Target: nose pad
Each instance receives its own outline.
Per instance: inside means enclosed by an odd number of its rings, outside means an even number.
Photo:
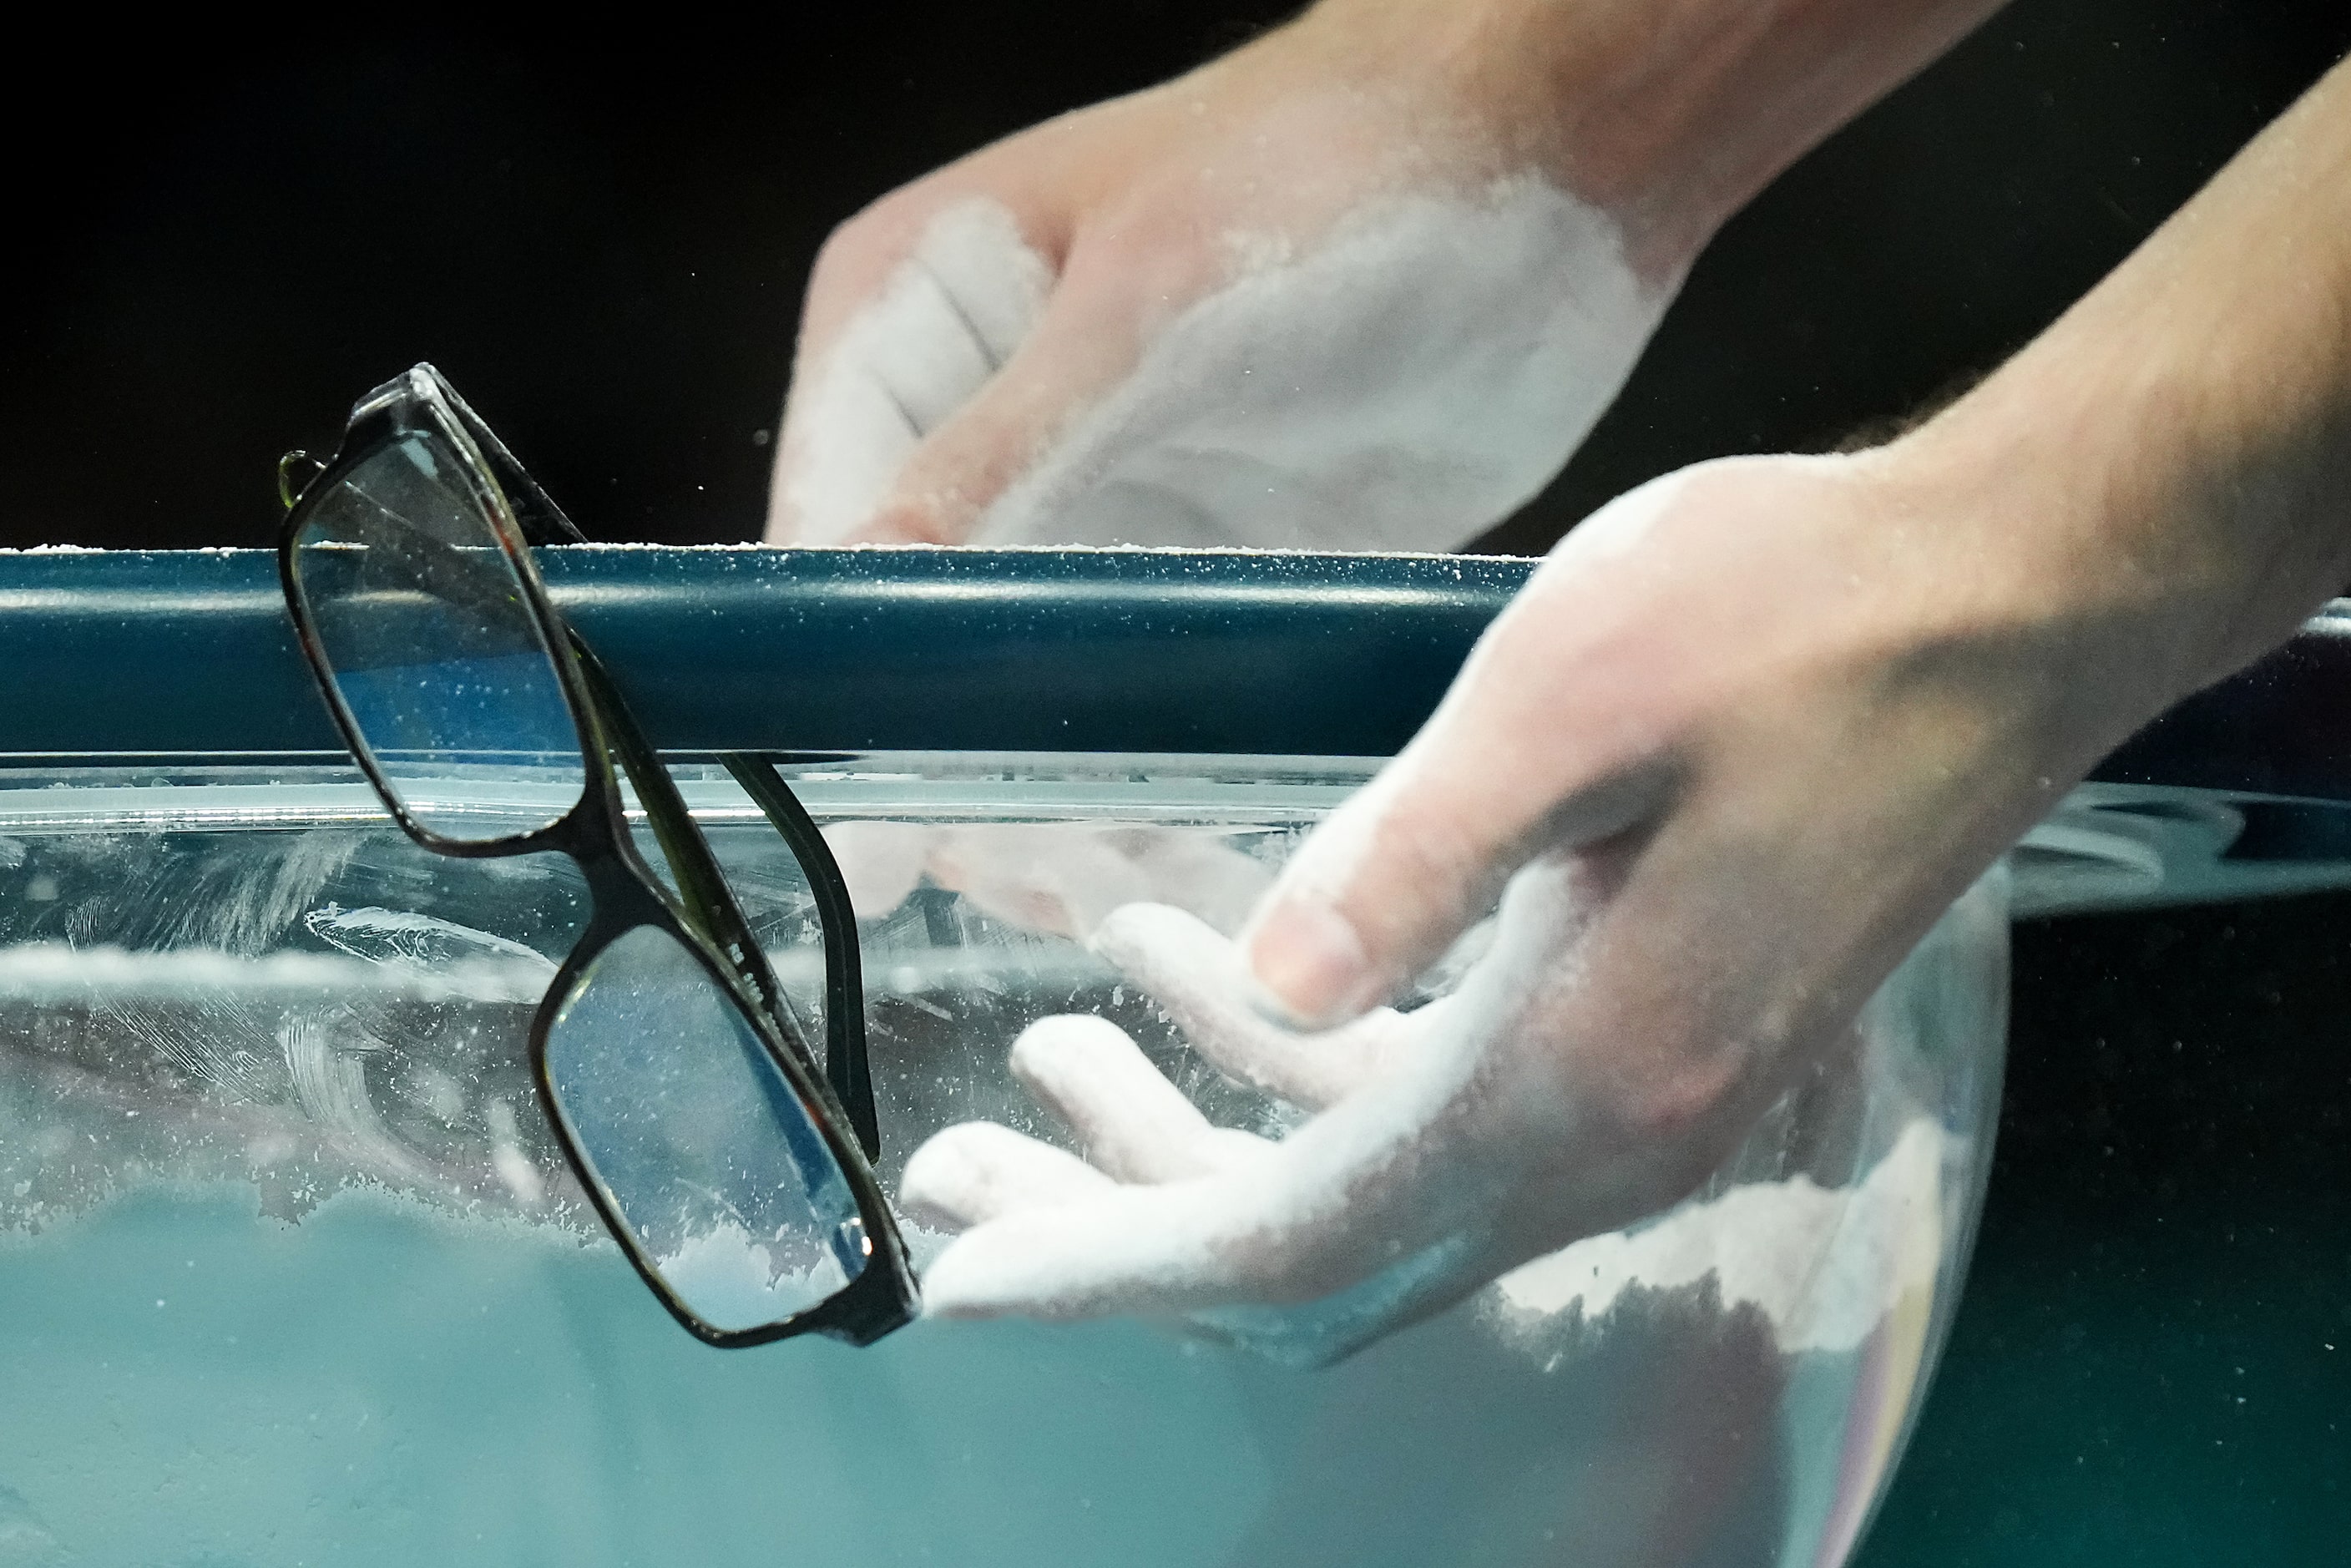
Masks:
[[[278,494],[285,508],[290,511],[308,488],[325,470],[326,465],[312,457],[303,449],[287,451],[280,459],[277,470]],[[300,473],[297,482],[298,470],[308,470]]]

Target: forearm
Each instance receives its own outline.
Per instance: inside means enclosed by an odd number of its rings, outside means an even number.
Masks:
[[[1504,129],[1510,152],[1627,221],[1638,248],[1685,257],[1782,169],[1934,58],[1999,7],[1997,0],[1325,0],[1299,25],[1322,34],[1334,51],[1380,65],[1400,59],[1446,73],[1461,100],[1489,108]]]
[[[1907,439],[1892,457],[1923,494],[1959,497],[2019,534],[2024,548],[1995,552],[2008,568],[1986,567],[1986,587],[2037,616],[2116,628],[2104,675],[2127,701],[2159,706],[2229,673],[2283,639],[2314,605],[2351,580],[2351,62],[2334,70],[2064,319],[1960,403]]]

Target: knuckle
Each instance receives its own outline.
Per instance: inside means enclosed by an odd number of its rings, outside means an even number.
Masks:
[[[877,278],[912,252],[941,201],[926,182],[918,182],[885,194],[833,227],[819,247],[810,274],[814,287],[848,286]]]
[[[886,231],[875,217],[874,209],[870,208],[834,227],[818,248],[811,273],[812,287],[843,285],[883,269],[893,259],[885,246]]]

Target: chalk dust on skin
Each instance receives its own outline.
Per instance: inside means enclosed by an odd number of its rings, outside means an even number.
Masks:
[[[1646,283],[1635,273],[1614,219],[1538,178],[1520,175],[1468,194],[1384,196],[1347,215],[1310,249],[1245,233],[1228,236],[1237,276],[1184,308],[1149,340],[1133,373],[1096,404],[1075,412],[1063,432],[980,517],[970,543],[1408,549],[1450,549],[1524,503],[1562,465],[1624,382],[1678,282]],[[1008,210],[982,196],[944,208],[908,259],[844,330],[806,385],[779,475],[800,543],[836,543],[864,523],[923,436],[980,388],[1038,319],[1050,278]]]
[[[866,521],[925,434],[973,394],[1016,350],[1041,312],[1052,277],[1045,260],[1027,246],[1010,212],[992,200],[975,198],[946,207],[932,220],[912,253],[843,330],[807,388],[783,455],[784,498],[798,522],[798,543],[836,544]]]

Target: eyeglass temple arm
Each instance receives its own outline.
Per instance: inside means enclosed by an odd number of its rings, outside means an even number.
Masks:
[[[865,1038],[865,1005],[857,925],[845,878],[816,823],[768,759],[747,752],[718,753],[718,758],[755,802],[806,869],[825,940],[826,978],[827,1072],[871,1158],[878,1155],[878,1130]]]
[[[670,776],[633,723],[610,675],[575,630],[569,636],[584,677],[595,725],[633,786],[653,831],[675,876],[684,906],[705,937],[727,958],[789,1044],[807,1058],[809,1054],[764,953],[748,928],[716,861]],[[822,1073],[838,1103],[833,1108],[853,1131],[870,1158],[878,1153],[878,1124],[861,1051],[852,1082],[865,1090],[861,1103],[843,1092],[842,1080],[852,1078],[847,1052],[828,1050],[828,1062],[807,1064]],[[829,1026],[839,1009],[828,1008],[829,1034],[837,1040],[841,1031]],[[828,927],[828,975],[833,943]]]
[[[421,364],[472,439],[505,496],[526,541],[534,546],[586,543],[587,537],[520,464],[505,444],[435,368]]]

